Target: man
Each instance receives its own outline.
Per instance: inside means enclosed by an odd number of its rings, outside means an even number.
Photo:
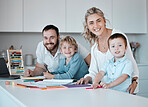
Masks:
[[[24,76],[38,76],[43,74],[43,72],[48,71],[52,72],[57,69],[59,64],[59,60],[63,57],[61,53],[60,54],[59,45],[60,37],[58,28],[56,26],[52,25],[47,25],[42,31],[43,41],[38,44],[36,52],[37,59],[37,63],[35,68],[34,71],[33,71],[29,69],[26,70],[24,74]],[[84,59],[85,61],[89,66],[90,62],[91,56],[87,50],[82,46],[79,43],[78,49],[78,53],[80,53],[80,54]],[[49,74],[47,75],[51,75],[53,74]]]

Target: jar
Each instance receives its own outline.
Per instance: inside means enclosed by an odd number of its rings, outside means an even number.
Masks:
[[[33,55],[31,54],[26,54],[25,57],[25,63],[26,61],[25,65],[28,66],[32,66],[33,64]]]
[[[4,58],[6,62],[8,60],[7,55],[7,51],[2,49],[0,52],[0,58]]]

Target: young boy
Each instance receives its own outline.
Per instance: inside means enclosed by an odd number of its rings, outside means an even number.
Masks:
[[[127,47],[127,41],[124,35],[117,33],[109,37],[108,42],[108,44],[110,51],[114,57],[110,60],[105,63],[104,67],[100,70],[96,76],[94,81],[93,86],[94,89],[98,87],[98,86],[102,86],[104,88],[109,88],[121,91],[126,92],[127,89],[131,83],[131,75],[133,71],[133,69],[132,62],[126,58],[125,54]],[[101,79],[105,76],[107,77],[105,81],[100,83]]]
[[[53,79],[74,79],[78,80],[84,76],[84,75],[88,73],[88,67],[84,60],[77,52],[78,48],[78,44],[77,44],[75,39],[71,37],[67,36],[63,38],[60,42],[60,51],[65,57],[65,58],[60,60],[60,63],[58,69],[53,72],[50,73],[52,74],[46,73],[44,73],[45,78],[51,79],[55,78]]]

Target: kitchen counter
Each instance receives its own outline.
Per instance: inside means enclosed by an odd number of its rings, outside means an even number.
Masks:
[[[109,89],[100,89],[102,88],[97,89],[93,89],[77,88],[59,89],[45,90],[35,89],[31,89],[13,86],[9,85],[5,85],[5,81],[0,81],[0,96],[1,94],[0,101],[0,107],[12,106],[19,107],[38,107],[42,106],[43,107],[47,106],[62,107],[98,107],[96,106],[105,107],[147,107],[148,103],[148,98],[141,97],[134,95],[113,90]]]

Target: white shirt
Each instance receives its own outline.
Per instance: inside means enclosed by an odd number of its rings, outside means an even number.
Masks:
[[[52,72],[56,70],[58,68],[59,62],[60,59],[64,57],[63,56],[60,52],[59,47],[58,49],[55,55],[56,56],[52,56],[50,52],[47,50],[43,44],[43,41],[42,41],[40,42],[39,42],[36,50],[37,62],[40,64],[46,64],[48,66],[48,70]],[[78,52],[84,59],[89,55],[89,51],[84,47],[80,44],[78,44]]]
[[[102,52],[98,50],[98,44],[96,43],[92,46],[91,51],[91,61],[89,69],[89,74],[87,74],[83,77],[86,78],[88,76],[90,76],[92,79],[93,82],[96,75],[103,66],[106,61],[112,59],[113,57],[113,56],[109,50],[108,48],[108,51],[106,53],[102,53]],[[122,32],[115,29],[114,30],[113,28],[112,33],[111,35],[116,33],[120,33],[124,35],[125,36],[127,40],[127,44],[128,48],[127,47],[126,55],[127,59],[131,60],[133,64],[133,70],[132,77],[139,77],[139,71],[135,60],[132,54],[132,51],[131,51],[129,42],[127,36],[123,33]],[[105,78],[106,77],[102,78],[105,79]]]

